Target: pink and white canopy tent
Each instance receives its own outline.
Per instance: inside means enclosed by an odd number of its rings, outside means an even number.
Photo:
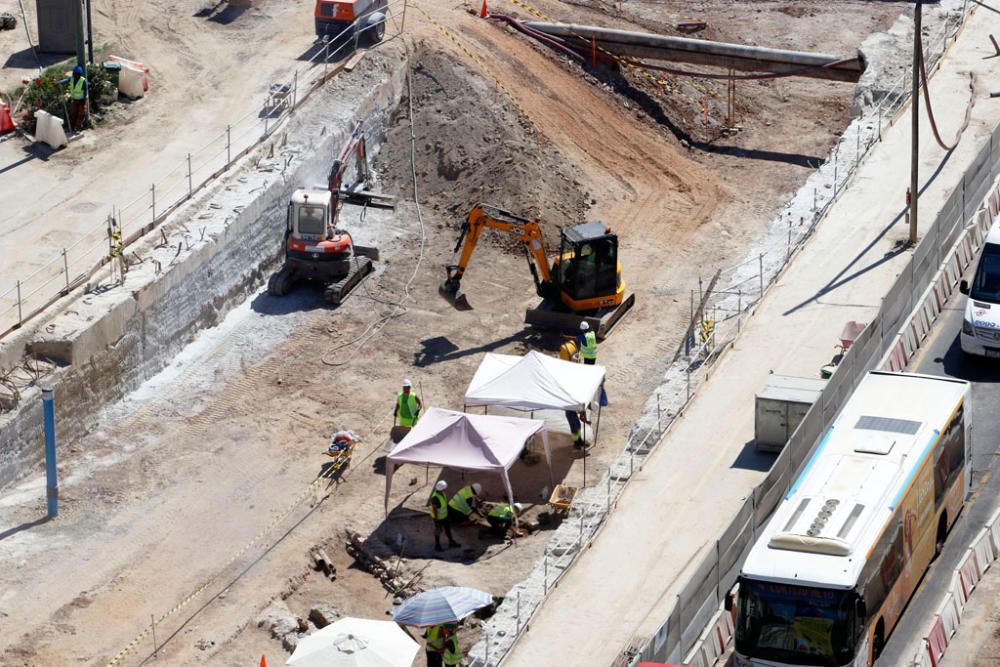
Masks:
[[[505,416],[475,415],[431,407],[387,457],[385,502],[386,510],[395,468],[403,464],[431,465],[469,471],[492,471],[501,474],[510,502],[514,502],[508,471],[524,448],[528,440],[537,433],[541,433],[545,455],[551,478],[551,457],[544,421]]]

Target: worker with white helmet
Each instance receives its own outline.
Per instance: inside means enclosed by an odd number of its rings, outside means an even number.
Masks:
[[[475,483],[463,487],[449,500],[449,517],[450,521],[453,525],[457,525],[470,519],[473,513],[479,514],[478,507],[481,498],[482,488],[479,483]]]
[[[597,354],[597,340],[596,333],[590,330],[589,323],[585,320],[580,323],[580,333],[577,337],[577,341],[580,352],[580,356],[584,364],[591,365],[596,364]]]
[[[414,426],[419,419],[420,413],[422,409],[422,403],[419,397],[412,391],[413,385],[411,379],[404,379],[402,383],[402,391],[398,394],[393,413],[395,425],[397,420],[400,425],[410,427]]]
[[[504,537],[514,521],[515,516],[520,515],[523,511],[523,506],[519,503],[514,503],[513,506],[507,503],[498,503],[491,509],[486,518],[491,527],[491,532],[496,535]]]
[[[435,551],[443,551],[440,541],[440,535],[442,531],[448,536],[450,548],[456,548],[460,546],[453,538],[451,527],[448,517],[448,503],[445,492],[449,486],[445,480],[438,480],[428,502],[429,512],[434,522]]]

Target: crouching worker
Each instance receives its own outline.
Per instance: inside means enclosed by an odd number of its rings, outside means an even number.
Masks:
[[[453,525],[459,525],[469,521],[473,513],[479,514],[478,508],[480,501],[482,490],[480,483],[475,483],[462,487],[451,499],[448,504],[448,515],[450,520]]]
[[[512,507],[509,503],[499,503],[491,509],[486,518],[491,528],[491,534],[502,537],[505,536],[513,523],[515,516],[520,514],[523,510],[523,506],[519,503],[515,503]]]

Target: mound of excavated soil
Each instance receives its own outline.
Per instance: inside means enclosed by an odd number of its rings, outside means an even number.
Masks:
[[[411,78],[418,187],[421,203],[433,209],[443,219],[458,226],[470,208],[480,201],[494,204],[518,214],[542,219],[549,244],[557,238],[559,226],[583,222],[591,198],[582,188],[572,166],[551,143],[539,141],[537,133],[500,90],[476,74],[441,53],[425,51],[415,55]],[[402,198],[412,198],[411,146],[409,101],[405,95],[388,129],[386,142],[375,165],[388,188]]]

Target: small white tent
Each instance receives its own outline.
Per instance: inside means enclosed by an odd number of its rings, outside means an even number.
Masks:
[[[406,463],[437,466],[470,471],[493,471],[501,474],[510,502],[514,502],[508,471],[523,450],[528,440],[537,433],[541,433],[551,478],[551,459],[548,440],[543,421],[506,416],[474,415],[431,407],[387,457],[385,502],[386,510],[395,468]]]
[[[522,357],[492,353],[487,353],[472,379],[465,395],[465,406],[485,406],[494,405],[523,410],[545,410],[582,411],[598,397],[605,378],[605,369],[601,366],[575,363],[548,356],[536,351],[532,351]]]

